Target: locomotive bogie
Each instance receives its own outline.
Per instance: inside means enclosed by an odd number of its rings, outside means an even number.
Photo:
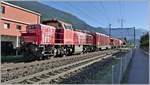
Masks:
[[[55,45],[55,49],[57,50],[56,53],[57,56],[69,55],[73,54],[73,45]]]
[[[84,33],[80,31],[76,31],[75,30],[73,39],[74,41],[74,45],[85,45],[86,43],[86,33]]]
[[[92,52],[96,51],[96,47],[93,45],[84,45],[83,48],[84,46],[83,51],[84,53],[88,52]]]

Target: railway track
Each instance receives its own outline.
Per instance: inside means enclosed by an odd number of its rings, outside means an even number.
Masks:
[[[28,64],[23,67],[17,67],[17,66],[10,68],[2,69],[2,71],[3,71],[1,75],[2,75],[1,81],[2,83],[11,84],[15,83],[16,84],[21,83],[26,84],[43,83],[48,83],[52,82],[58,78],[63,78],[63,76],[72,72],[76,71],[93,63],[99,61],[104,58],[106,58],[112,56],[111,52],[114,53],[118,52],[116,49],[115,51],[107,52],[109,51],[99,52],[96,53],[96,52],[83,55],[72,57],[61,58],[57,60],[50,60],[46,62],[42,62],[33,64]],[[7,70],[5,73],[4,70]],[[50,80],[49,81],[49,82],[46,81]]]
[[[53,61],[58,61],[64,59],[68,59],[74,57],[87,56],[85,55],[94,54],[98,52],[94,52],[92,53],[88,53],[80,55],[75,55],[69,56],[58,58],[49,59],[41,61],[35,61],[27,63],[22,62],[20,63],[9,63],[1,64],[1,68],[2,70],[0,71],[4,72],[2,71],[6,72],[7,70],[11,71],[10,70],[19,68],[23,68],[29,66],[38,64],[42,64]],[[97,53],[103,53],[108,51],[100,51]]]
[[[6,67],[2,66],[4,67],[1,67],[1,72],[4,73],[9,73],[13,71],[16,71],[20,69],[24,69],[30,67],[32,67],[40,65],[44,65],[54,62],[60,62],[66,60],[68,60],[69,58],[69,60],[80,57],[89,56],[98,54],[102,54],[108,51],[98,51],[100,52],[86,53],[88,54],[77,55],[69,56],[61,58],[57,58],[51,59],[40,61],[36,61],[28,63],[19,63],[7,65]]]

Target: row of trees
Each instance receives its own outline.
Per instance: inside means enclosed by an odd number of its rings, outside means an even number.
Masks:
[[[140,47],[144,48],[148,48],[149,46],[149,33],[147,32],[146,34],[141,37],[140,43]]]

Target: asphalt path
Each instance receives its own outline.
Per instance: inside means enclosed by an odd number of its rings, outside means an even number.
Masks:
[[[129,84],[148,84],[149,82],[149,55],[145,53],[144,52],[142,49],[138,48],[135,49],[135,54],[134,54],[130,70],[129,72],[128,81]]]

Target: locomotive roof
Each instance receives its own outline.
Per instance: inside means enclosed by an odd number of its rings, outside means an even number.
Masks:
[[[66,22],[56,19],[48,19],[50,20],[46,20],[42,21],[42,23],[53,22],[58,22],[64,24],[71,25],[73,24],[67,23]]]
[[[53,26],[46,25],[42,24],[39,24],[39,25],[47,27],[51,27],[56,28]]]
[[[96,32],[95,33],[103,36],[110,37],[107,35],[102,33]]]
[[[120,40],[120,41],[124,41],[124,40],[119,38],[113,37],[111,37],[111,39]]]
[[[29,26],[38,25],[46,27],[51,27],[55,28],[56,27],[52,26],[41,24],[31,24],[27,26]]]

